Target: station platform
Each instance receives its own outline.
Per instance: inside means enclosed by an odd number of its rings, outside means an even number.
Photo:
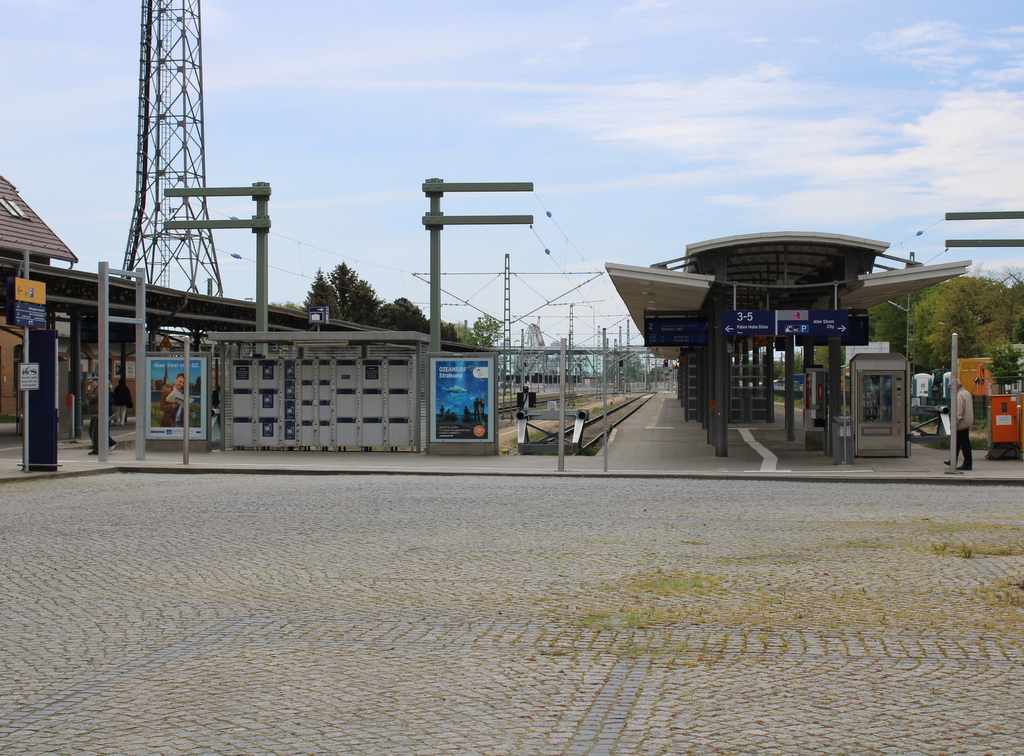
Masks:
[[[262,474],[362,474],[584,476],[708,478],[725,477],[742,479],[928,483],[958,485],[1024,485],[1024,463],[1020,460],[985,460],[985,450],[975,450],[973,471],[951,472],[943,463],[949,452],[914,445],[909,458],[855,458],[853,465],[837,465],[821,452],[804,451],[799,429],[796,441],[788,442],[782,423],[729,427],[728,457],[717,457],[700,424],[686,421],[674,393],[658,392],[613,431],[606,458],[602,451],[593,456],[564,456],[564,470],[559,471],[557,455],[448,456],[406,452],[239,451],[189,452],[189,464],[184,466],[182,451],[147,451],[145,460],[135,460],[135,452],[119,444],[105,464],[89,454],[89,442],[61,442],[58,454],[59,472],[23,473],[20,468],[22,441],[13,424],[0,424],[0,480],[98,474],[109,471]],[[112,428],[115,440],[131,439],[135,430],[126,426]]]

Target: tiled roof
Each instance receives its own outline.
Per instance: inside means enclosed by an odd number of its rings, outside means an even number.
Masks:
[[[78,259],[72,252],[20,196],[13,185],[0,175],[0,256],[20,258],[27,249],[35,257],[44,257],[50,259],[77,263]]]

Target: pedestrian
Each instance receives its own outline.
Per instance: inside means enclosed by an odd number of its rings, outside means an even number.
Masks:
[[[119,379],[119,381],[113,392],[113,408],[115,416],[115,424],[119,426],[125,425],[127,413],[127,410],[133,407],[132,396],[123,377]]]
[[[970,430],[974,423],[974,408],[973,395],[963,387],[962,381],[956,380],[956,442],[958,457],[963,456],[963,464],[955,468],[962,471],[970,471],[973,467],[972,451],[970,441]],[[949,465],[951,461],[947,460],[943,463]]]
[[[91,382],[86,394],[87,399],[91,406],[95,406],[96,410],[91,417],[88,431],[91,442],[91,448],[90,455],[98,455],[98,449],[99,393],[99,380],[94,378]],[[108,382],[107,386],[108,396],[108,409],[110,413],[107,418],[108,428],[108,449],[112,450],[116,446],[116,442],[109,433],[109,426],[113,418],[113,392]]]

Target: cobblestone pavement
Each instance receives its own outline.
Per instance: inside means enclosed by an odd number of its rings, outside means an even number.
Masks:
[[[777,482],[384,476],[117,475],[0,484],[0,754],[485,754],[1024,754],[1024,593],[1016,584],[1024,580],[1024,504],[1019,489]]]

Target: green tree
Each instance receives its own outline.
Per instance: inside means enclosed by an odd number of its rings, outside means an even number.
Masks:
[[[958,354],[962,357],[977,357],[985,355],[991,346],[999,341],[1000,325],[997,321],[999,301],[1002,285],[987,276],[963,276],[946,281],[931,288],[927,297],[920,306],[927,311],[923,315],[928,327],[920,341],[930,347],[932,356],[947,364],[950,358],[951,333],[956,332],[959,336]]]
[[[1024,269],[1017,267],[1006,267],[995,277],[999,279],[1000,286],[995,321],[998,326],[997,338],[1004,341],[1020,341],[1024,335],[1024,279]]]
[[[378,325],[378,312],[382,303],[372,286],[356,274],[355,270],[343,263],[335,267],[329,276],[329,281],[335,292],[340,313],[340,319],[363,325],[374,326]]]
[[[473,327],[467,331],[466,343],[480,347],[493,348],[499,344],[503,336],[503,327],[501,322],[489,315],[484,314],[474,322]]]
[[[442,321],[441,326],[441,340],[451,342],[459,342],[460,338],[459,327],[455,324]]]
[[[992,379],[1004,387],[1016,383],[1022,379],[1022,369],[1021,360],[1024,356],[1024,352],[1005,342],[994,347],[990,353],[991,361],[989,368]]]
[[[890,351],[907,355],[907,333],[908,319],[912,314],[907,312],[909,306],[908,297],[904,296],[890,301],[884,302],[869,309],[869,341],[877,341],[888,342],[890,346]]]
[[[408,299],[403,297],[381,306],[378,313],[378,323],[379,327],[397,331],[412,331],[426,334],[429,333],[429,321],[420,308]]]
[[[309,292],[304,303],[306,307],[313,306],[328,306],[330,310],[330,318],[335,319],[341,319],[341,312],[336,291],[324,274],[322,269],[318,268]]]

